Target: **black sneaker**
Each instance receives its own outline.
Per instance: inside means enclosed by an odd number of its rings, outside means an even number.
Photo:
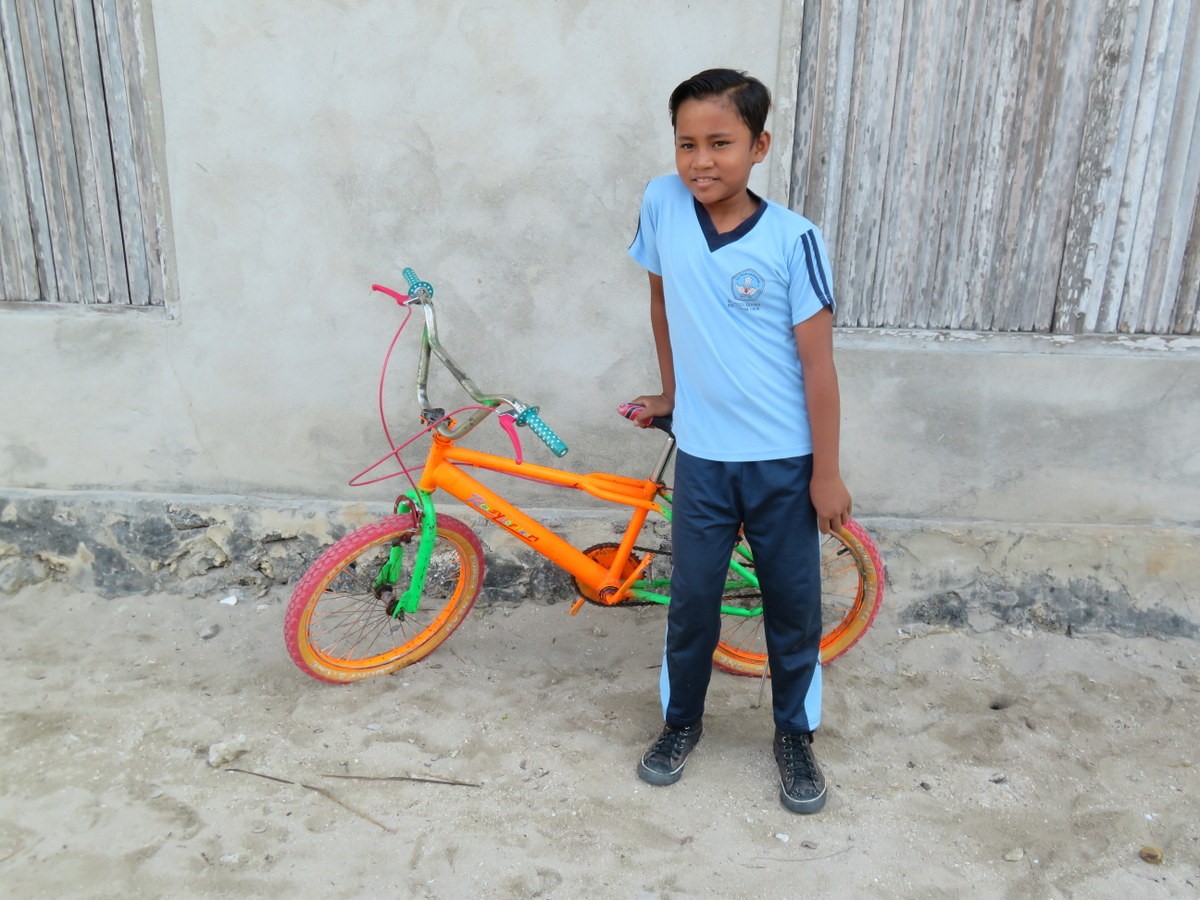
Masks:
[[[654,785],[667,785],[675,783],[680,779],[687,756],[700,740],[703,732],[702,723],[698,722],[690,726],[679,728],[669,725],[665,725],[659,738],[641,758],[638,764],[638,774],[641,779]]]
[[[774,753],[779,769],[781,785],[780,799],[784,807],[793,812],[807,814],[818,812],[825,804],[827,797],[825,778],[813,754],[811,733],[785,733],[777,730],[774,739]]]

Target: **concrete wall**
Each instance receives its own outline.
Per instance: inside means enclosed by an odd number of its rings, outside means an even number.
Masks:
[[[622,457],[613,441],[601,442],[617,401],[652,386],[644,276],[625,256],[644,182],[673,165],[665,98],[680,79],[711,63],[744,67],[775,84],[782,3],[747,3],[736,15],[716,0],[691,4],[687,11],[630,2],[417,3],[376,0],[352,3],[225,0],[152,3],[178,314],[71,315],[76,309],[3,314],[1,485],[32,488],[276,493],[349,498],[348,475],[385,450],[374,415],[377,370],[400,314],[368,289],[373,281],[402,285],[400,269],[409,264],[438,287],[447,344],[482,385],[501,387],[539,403],[588,464],[613,464]],[[394,411],[401,430],[414,424],[409,372],[415,360],[415,332],[399,351]]]
[[[9,586],[91,565],[85,537],[132,520],[153,507],[175,537],[128,543],[129,589],[161,584],[166,558],[195,537],[196,520],[227,561],[240,553],[230,510],[259,510],[241,522],[249,541],[284,532],[323,536],[330,516],[350,522],[394,496],[398,482],[355,491],[345,481],[385,451],[374,408],[379,363],[401,315],[368,289],[373,280],[399,285],[401,267],[411,265],[437,286],[444,342],[478,382],[534,401],[571,446],[572,466],[643,473],[657,453],[654,439],[633,432],[611,412],[616,402],[656,386],[643,273],[625,256],[643,183],[673,166],[665,98],[680,79],[714,63],[748,69],[776,88],[776,153],[754,185],[777,199],[786,197],[796,40],[796,3],[674,4],[532,0],[507,4],[221,0],[198,4],[158,0],[150,8],[161,101],[161,148],[172,239],[170,311],[0,310],[0,459],[0,555],[10,562]],[[844,332],[838,336],[845,401],[845,466],[861,515],[880,535],[901,591],[955,590],[976,583],[987,562],[953,550],[1031,533],[1075,535],[1081,559],[1105,560],[1096,527],[1147,549],[1167,543],[1192,560],[1200,513],[1200,348],[1185,341],[1110,341]],[[415,327],[401,339],[389,397],[397,434],[412,430]],[[1153,602],[1200,622],[1191,567],[1171,561]],[[1056,559],[1052,539],[1042,552],[1004,564],[1035,585]],[[38,536],[65,517],[75,522],[38,558]],[[946,535],[922,560],[911,559],[908,547],[930,533]],[[1125,589],[1148,571],[1146,549],[1128,580],[1111,577]],[[482,446],[503,447],[494,428],[483,426]],[[295,510],[284,527],[263,510]],[[434,399],[455,403],[443,381]],[[540,504],[568,506],[558,494]]]

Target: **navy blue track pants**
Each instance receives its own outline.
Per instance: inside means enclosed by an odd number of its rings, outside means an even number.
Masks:
[[[722,462],[696,458],[680,451],[676,458],[672,527],[673,570],[661,686],[664,718],[672,726],[688,726],[701,719],[712,669],[712,656],[720,636],[720,607],[729,561],[741,528],[751,547],[763,597],[765,634],[770,668],[775,725],[783,732],[815,731],[820,721],[822,680],[818,653],[821,635],[820,536],[809,492],[812,469],[812,455],[785,459],[747,462]]]

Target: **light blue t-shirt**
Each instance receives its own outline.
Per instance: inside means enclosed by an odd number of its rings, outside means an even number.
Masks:
[[[749,461],[787,458],[812,453],[812,441],[793,326],[834,305],[827,252],[818,228],[806,218],[770,200],[761,200],[759,210],[732,232],[718,235],[708,214],[676,174],[651,180],[643,195],[638,232],[628,252],[635,261],[663,279],[676,383],[674,430],[680,448],[691,455],[717,461]]]

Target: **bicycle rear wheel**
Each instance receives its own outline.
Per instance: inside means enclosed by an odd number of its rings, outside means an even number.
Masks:
[[[822,619],[821,662],[826,664],[842,655],[861,638],[873,621],[882,603],[884,588],[884,568],[875,544],[858,523],[849,520],[843,530],[823,536],[821,554],[822,578]],[[717,668],[739,675],[762,676],[767,658],[760,593],[753,572],[753,562],[744,538],[735,549],[723,604],[721,638],[713,657]],[[744,577],[737,574],[739,565],[750,574]]]
[[[322,554],[301,579],[290,600],[284,624],[285,638],[290,656],[299,668],[316,679],[333,683],[344,683],[393,672],[417,661],[436,649],[465,619],[480,592],[484,569],[483,550],[477,537],[464,523],[449,516],[437,515],[436,539],[418,609],[414,612],[397,611],[398,599],[408,586],[420,533],[414,514],[392,516],[346,535]],[[392,554],[392,548],[412,545],[394,585],[376,586],[377,576]]]

